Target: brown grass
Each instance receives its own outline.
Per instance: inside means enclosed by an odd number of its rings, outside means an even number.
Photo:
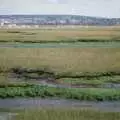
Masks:
[[[10,41],[10,42],[15,40],[24,41],[38,41],[43,40],[49,41],[54,40],[56,41],[63,40],[82,39],[95,39],[99,40],[103,39],[105,40],[116,39],[120,38],[120,28],[118,27],[86,27],[80,27],[75,26],[74,28],[70,27],[67,28],[47,27],[44,26],[39,29],[8,29],[10,30],[2,29],[0,31],[0,41],[4,40],[5,41]],[[14,32],[17,31],[16,33]]]
[[[26,49],[21,48],[15,49],[17,48],[0,48],[0,68],[3,70],[8,70],[9,68],[18,67],[38,68],[44,67],[45,68],[58,72],[74,72],[72,73],[81,72],[89,72],[110,71],[114,71],[119,70],[120,66],[120,49],[112,48],[106,48],[102,49],[96,48],[55,48],[43,48],[39,49],[35,48],[24,48]]]

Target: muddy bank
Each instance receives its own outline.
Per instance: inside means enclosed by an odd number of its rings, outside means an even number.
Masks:
[[[33,84],[39,84],[46,85],[54,87],[71,88],[71,87],[74,88],[120,88],[120,83],[119,76],[120,78],[120,73],[119,71],[113,72],[106,72],[86,73],[81,73],[77,75],[70,74],[66,73],[62,74],[57,74],[49,70],[45,69],[36,69],[18,68],[13,68],[8,71],[9,76],[8,74],[7,79],[8,77],[9,81],[16,82],[25,82]],[[68,81],[67,83],[63,80],[68,79]],[[76,81],[77,78],[77,83]],[[93,82],[90,82],[91,81]],[[100,82],[101,81],[103,82]]]
[[[51,77],[53,77],[57,79],[62,78],[93,78],[104,77],[102,76],[107,77],[111,77],[116,75],[120,75],[120,71],[110,71],[106,72],[108,71],[104,72],[82,72],[75,74],[65,72],[67,73],[56,73],[52,71],[47,69],[48,68],[45,68],[41,69],[43,68],[35,69],[31,68],[27,69],[29,68],[25,68],[15,67],[17,68],[12,68],[5,72],[13,73],[17,75],[18,76],[22,77],[26,77],[26,78],[30,76],[32,78],[30,75],[34,73],[35,74],[38,76],[44,75],[46,78],[46,76]]]

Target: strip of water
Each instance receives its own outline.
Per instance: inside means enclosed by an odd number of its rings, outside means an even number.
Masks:
[[[98,42],[100,43],[94,42],[77,42],[75,43],[0,43],[0,47],[3,48],[94,48],[92,47],[97,48],[120,48],[120,43],[114,42]]]

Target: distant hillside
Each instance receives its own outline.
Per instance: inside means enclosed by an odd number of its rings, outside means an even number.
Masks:
[[[54,25],[60,24],[67,25],[116,25],[120,24],[120,18],[108,18],[92,17],[87,16],[71,15],[0,15],[0,23],[3,22],[6,24],[10,24],[11,23],[19,25],[25,24],[26,25]]]

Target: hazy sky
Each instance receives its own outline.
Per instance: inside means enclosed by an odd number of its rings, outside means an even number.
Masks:
[[[120,19],[120,0],[0,0],[0,14],[74,14],[81,15],[92,16],[109,17],[119,17]]]

